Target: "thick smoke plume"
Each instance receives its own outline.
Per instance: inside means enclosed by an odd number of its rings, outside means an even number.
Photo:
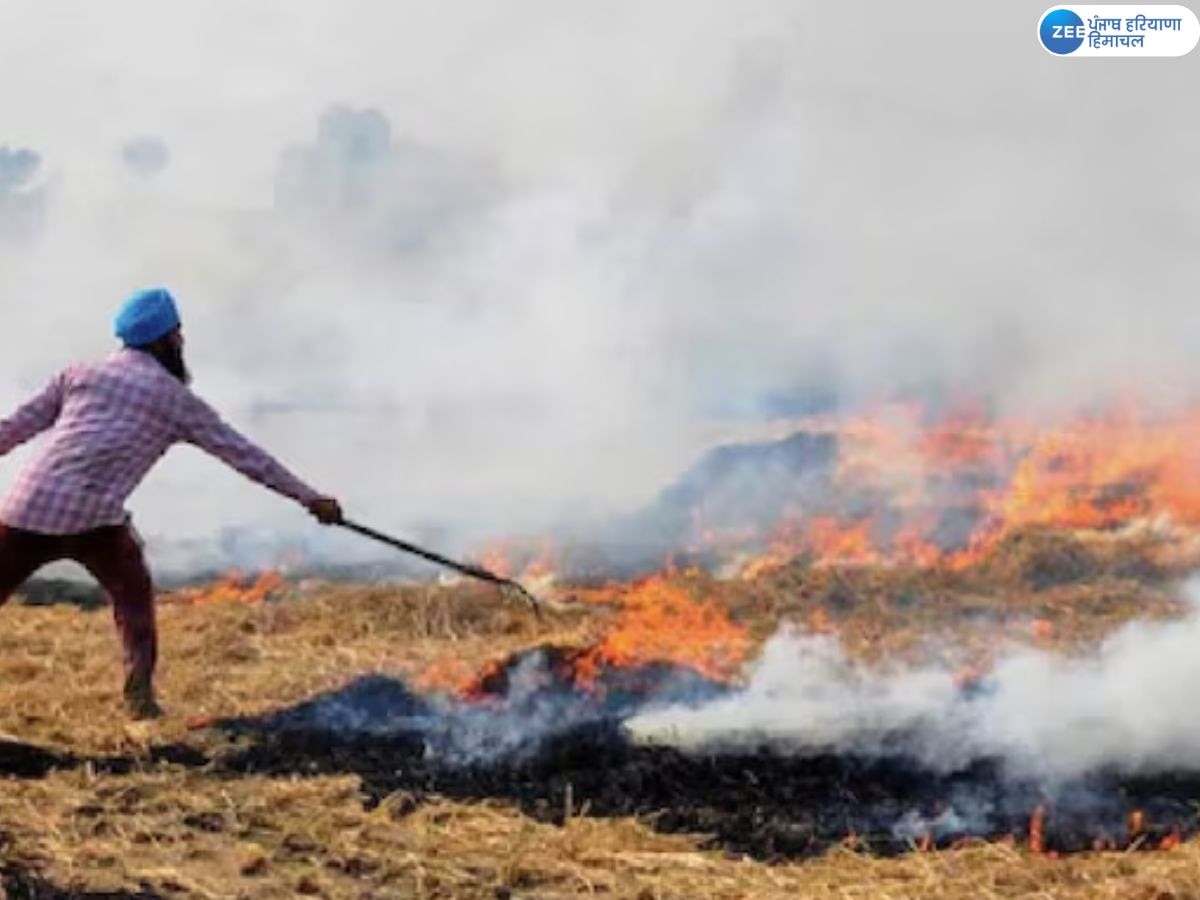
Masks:
[[[1065,783],[1098,773],[1139,774],[1194,770],[1200,757],[1200,724],[1193,712],[1193,687],[1200,678],[1200,663],[1194,650],[1200,637],[1200,583],[1188,587],[1191,609],[1186,617],[1171,621],[1134,621],[1121,628],[1093,650],[1071,657],[1025,646],[1003,654],[983,681],[965,688],[949,668],[912,666],[872,667],[849,658],[833,637],[805,635],[786,629],[770,640],[749,673],[745,688],[700,706],[679,706],[642,713],[628,721],[629,732],[640,740],[677,745],[704,752],[768,746],[781,753],[812,754],[828,751],[863,756],[904,756],[935,772],[958,771],[976,762],[1001,762],[1012,777]]]
[[[1046,55],[1033,35],[1042,7],[1016,3],[999,11],[942,2],[874,10],[776,0],[458,3],[240,3],[234,12],[207,3],[125,2],[119,9],[73,0],[51,14],[11,5],[0,10],[0,298],[0,404],[11,406],[67,361],[108,352],[110,313],[131,287],[164,282],[181,296],[198,389],[319,487],[342,496],[355,514],[398,529],[443,529],[448,543],[632,509],[721,436],[752,429],[775,416],[900,393],[938,399],[969,387],[1008,407],[1059,412],[1133,390],[1158,402],[1195,394],[1193,289],[1199,278],[1200,126],[1184,104],[1200,55],[1156,65],[1075,65]],[[307,525],[294,509],[181,450],[146,485],[133,508],[160,561],[181,551],[164,538],[209,539],[220,527],[277,530],[311,556],[343,557],[352,547]],[[11,480],[18,458],[0,465],[0,479]]]

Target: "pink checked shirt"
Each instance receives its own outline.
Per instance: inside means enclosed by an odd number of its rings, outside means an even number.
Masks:
[[[72,365],[53,378],[47,387],[10,417],[0,421],[0,456],[49,428],[49,439],[38,457],[27,466],[0,508],[0,521],[12,527],[48,534],[71,534],[127,521],[124,503],[155,462],[176,442],[195,444],[258,483],[305,504],[320,496],[269,455],[222,421],[216,412],[147,354],[124,348],[102,363]]]

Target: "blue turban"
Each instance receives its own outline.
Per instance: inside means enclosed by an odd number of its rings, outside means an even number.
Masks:
[[[128,298],[115,319],[114,328],[116,336],[127,346],[141,346],[154,342],[179,326],[181,321],[174,300],[165,288],[151,288],[138,291]]]

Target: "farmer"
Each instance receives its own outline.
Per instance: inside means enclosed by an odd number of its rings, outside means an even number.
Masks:
[[[42,565],[66,558],[82,564],[97,580],[111,600],[123,648],[125,703],[135,719],[161,716],[152,685],[157,645],[152,582],[124,502],[158,459],[177,441],[194,444],[257,482],[303,504],[323,524],[339,523],[343,515],[338,501],[313,490],[272,457],[229,426],[189,388],[190,374],[184,362],[180,317],[171,294],[163,288],[139,291],[127,300],[115,319],[115,333],[124,346],[102,363],[70,365],[8,419],[0,420],[0,457],[45,430],[51,432],[40,454],[30,463],[0,507],[0,604]]]

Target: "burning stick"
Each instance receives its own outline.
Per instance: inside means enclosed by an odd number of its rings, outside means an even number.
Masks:
[[[405,552],[451,569],[469,577],[495,584],[501,587],[514,592],[527,602],[538,618],[542,618],[542,607],[546,604],[515,580],[500,576],[482,567],[453,560],[440,554],[348,520],[344,520],[340,524],[347,529]]]

